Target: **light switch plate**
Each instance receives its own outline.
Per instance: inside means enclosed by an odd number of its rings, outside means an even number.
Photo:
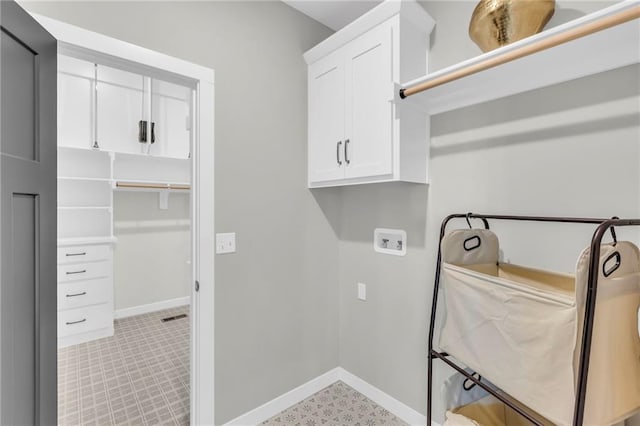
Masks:
[[[232,253],[236,252],[236,233],[216,233],[216,254],[225,254]]]
[[[366,284],[362,283],[358,283],[357,286],[357,297],[359,300],[366,301]]]

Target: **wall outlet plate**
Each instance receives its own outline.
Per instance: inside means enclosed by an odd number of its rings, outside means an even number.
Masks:
[[[234,253],[236,250],[236,233],[216,233],[216,253],[221,254]]]
[[[374,239],[373,243],[375,252],[400,256],[406,255],[407,235],[404,230],[380,228],[374,229]]]
[[[357,283],[357,297],[359,300],[366,301],[366,284],[362,283]]]

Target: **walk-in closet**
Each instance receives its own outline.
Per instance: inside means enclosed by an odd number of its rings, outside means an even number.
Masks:
[[[69,49],[58,55],[58,416],[59,424],[133,424],[171,422],[189,425],[190,399],[190,287],[192,270],[191,207],[191,155],[194,121],[194,83],[159,70],[149,69],[107,56]]]

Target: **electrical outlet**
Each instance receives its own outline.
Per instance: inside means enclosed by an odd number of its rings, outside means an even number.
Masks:
[[[216,254],[223,254],[232,253],[236,252],[236,233],[217,233],[216,236]]]
[[[357,283],[357,297],[359,300],[366,301],[366,284],[362,283]]]

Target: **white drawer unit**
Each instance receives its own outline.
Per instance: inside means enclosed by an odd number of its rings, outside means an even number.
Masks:
[[[113,288],[111,279],[109,277],[97,279],[64,283],[58,284],[58,311],[111,302],[113,295]]]
[[[82,263],[63,265],[58,265],[58,283],[64,282],[90,279],[94,278],[107,277],[112,274],[111,262],[107,260],[108,261],[103,261]]]
[[[57,263],[60,264],[97,261],[102,260],[107,260],[111,258],[111,247],[108,245],[85,245],[81,246],[73,246],[59,247],[57,254]]]
[[[113,308],[111,303],[106,303],[98,305],[62,311],[58,312],[58,337],[67,337],[73,335],[81,334],[102,329],[113,329]]]
[[[77,344],[113,335],[113,249],[111,243],[95,243],[85,240],[84,244],[72,245],[63,245],[58,247],[58,295],[58,346],[63,347]]]

